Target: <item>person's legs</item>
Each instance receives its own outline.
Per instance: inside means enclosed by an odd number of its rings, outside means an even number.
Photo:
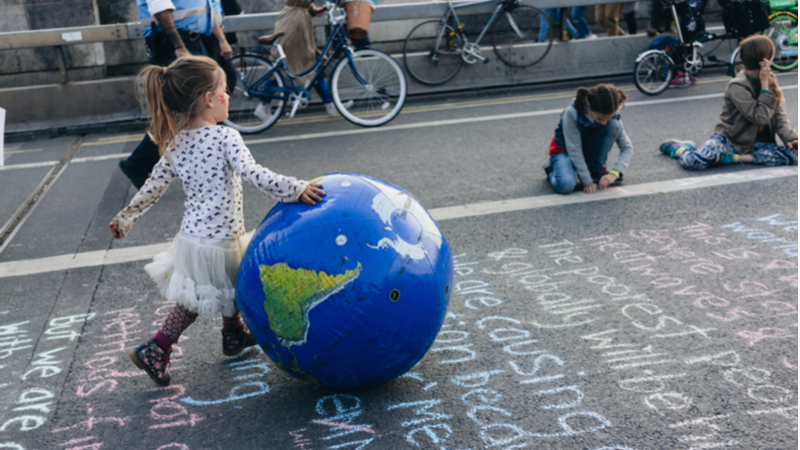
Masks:
[[[548,18],[552,21],[551,12],[555,9],[545,9],[540,19],[540,29],[538,37],[538,41],[542,42],[547,40],[548,33],[550,29]]]
[[[255,339],[241,320],[240,312],[237,310],[235,314],[230,317],[222,316],[223,327],[221,331],[223,338],[223,353],[227,356],[233,356],[238,354],[246,348],[257,344]]]
[[[604,30],[608,31],[606,23],[606,15],[607,5],[595,5],[595,17],[597,24],[603,28]]]
[[[637,34],[638,30],[637,22],[635,17],[636,13],[634,10],[624,15],[628,29],[628,33],[632,35]]]
[[[588,23],[584,17],[584,13],[586,6],[582,7],[573,7],[571,11],[571,18],[574,23],[579,39],[583,39],[590,35],[591,31]]]
[[[688,170],[702,170],[713,164],[722,163],[730,163],[734,162],[735,149],[724,136],[717,134],[713,134],[705,143],[694,151],[687,149],[677,155],[681,166]]]
[[[559,153],[550,157],[550,169],[547,175],[548,182],[555,191],[561,194],[568,194],[574,191],[577,184],[577,179],[574,167],[567,153]]]
[[[128,158],[119,163],[120,168],[125,175],[129,178],[131,182],[137,189],[141,188],[149,176],[153,168],[160,158],[158,146],[152,140],[147,133],[143,139]]]
[[[170,312],[162,325],[161,329],[155,334],[151,340],[130,352],[129,356],[136,366],[145,371],[153,381],[160,385],[165,386],[170,383],[171,377],[168,368],[173,344],[177,342],[181,335],[198,317],[197,313],[192,312],[180,305],[176,305]]]
[[[754,163],[764,165],[773,166],[798,165],[798,155],[793,149],[773,143],[765,143],[757,140],[752,146],[750,155],[753,157]]]
[[[622,125],[618,120],[613,119],[604,126],[590,129],[582,132],[581,139],[585,161],[593,178],[598,179],[608,172],[605,167],[608,155],[616,140],[622,131]]]
[[[612,4],[606,5],[605,16],[606,29],[608,32],[608,36],[623,36],[627,34],[619,27],[619,18],[623,5],[624,4],[618,3],[616,4]]]

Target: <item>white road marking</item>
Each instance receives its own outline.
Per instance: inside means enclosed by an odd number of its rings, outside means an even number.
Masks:
[[[563,113],[563,108],[548,110],[474,117],[435,121],[421,122],[399,125],[393,125],[371,128],[364,128],[318,133],[299,134],[269,138],[245,140],[245,144],[250,145],[310,139],[316,139],[372,133],[376,133],[423,128],[448,126],[484,122],[525,118]],[[639,101],[626,103],[626,108],[640,106],[690,101],[704,100],[723,97],[724,93],[715,93],[693,96]],[[130,153],[120,153],[90,157],[74,158],[71,163],[78,163],[127,158]],[[55,165],[57,161],[14,165],[0,166],[0,171],[4,170],[21,169]],[[783,91],[797,89],[798,85],[782,87]]]
[[[753,169],[737,172],[685,178],[612,188],[592,194],[577,192],[566,196],[556,194],[525,198],[479,203],[432,209],[428,211],[436,221],[440,221],[565,205],[600,201],[647,195],[667,195],[674,192],[764,180],[798,176],[798,167],[763,168]],[[168,249],[169,243],[81,253],[27,260],[23,260],[0,263],[0,278],[29,275],[85,267],[116,264],[150,259],[159,253]]]

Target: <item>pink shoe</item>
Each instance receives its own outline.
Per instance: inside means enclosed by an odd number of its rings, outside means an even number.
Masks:
[[[685,88],[691,86],[692,83],[689,82],[685,76],[680,76],[673,78],[673,79],[670,83],[669,88]]]

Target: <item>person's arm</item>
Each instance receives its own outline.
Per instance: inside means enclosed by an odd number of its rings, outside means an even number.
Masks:
[[[175,25],[172,13],[174,5],[172,10],[166,10],[153,14],[155,17],[159,25],[167,36],[169,40],[174,47],[174,50],[177,58],[185,57],[190,55],[189,51],[186,48]]]
[[[129,205],[114,217],[109,225],[115,239],[119,239],[125,236],[130,230],[137,220],[155,204],[161,197],[170,184],[177,176],[170,163],[162,156],[158,163],[154,166],[151,175],[144,184],[131,201]]]
[[[278,174],[256,163],[249,150],[245,145],[238,131],[228,128],[229,133],[224,139],[224,147],[227,160],[236,172],[260,191],[281,202],[288,203],[303,201],[310,204],[305,197],[308,191],[314,195],[316,185],[311,185],[306,181],[298,180],[293,177],[289,177]],[[312,199],[320,200],[319,195],[308,196]]]
[[[584,186],[590,186],[593,182],[592,178],[583,154],[581,135],[577,122],[576,116],[577,112],[573,107],[568,107],[562,114],[562,122],[566,148],[569,157],[575,168],[577,174]]]
[[[626,171],[633,154],[633,149],[632,144],[624,129],[621,120],[619,125],[623,127],[619,135],[616,140],[616,143],[620,150],[620,154],[618,159],[609,174],[604,175],[599,182],[599,188],[602,190],[622,176]]]
[[[770,93],[758,93],[754,98],[750,90],[743,86],[737,83],[730,83],[726,94],[743,117],[755,125],[769,125],[778,103],[778,99]]]
[[[216,15],[212,14],[213,19],[213,23],[212,34],[215,36],[219,43],[220,49],[220,54],[222,58],[227,59],[232,59],[232,49],[226,39],[223,29],[219,25],[217,21]]]
[[[775,121],[775,132],[784,143],[784,145],[797,149],[798,131],[792,127],[791,119],[781,104],[776,112]],[[794,143],[794,146],[789,144]]]

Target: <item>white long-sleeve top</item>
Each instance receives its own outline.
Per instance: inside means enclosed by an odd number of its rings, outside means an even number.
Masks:
[[[124,236],[136,221],[155,204],[175,178],[180,178],[186,195],[185,208],[181,231],[196,236],[210,238],[232,238],[245,234],[242,204],[242,177],[264,193],[282,202],[297,202],[309,183],[275,173],[256,163],[238,131],[222,126],[213,126],[180,132],[174,142],[169,145],[165,153],[153,169],[151,175],[127,207],[112,220]]]

